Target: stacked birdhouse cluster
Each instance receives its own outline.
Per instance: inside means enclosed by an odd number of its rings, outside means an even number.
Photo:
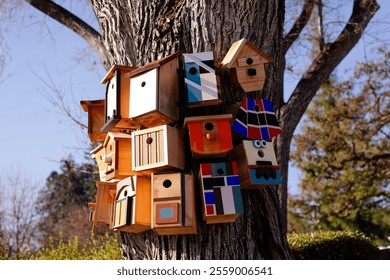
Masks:
[[[262,90],[265,79],[264,64],[270,62],[270,58],[243,38],[233,44],[220,64],[214,52],[175,54],[139,67],[114,65],[101,82],[106,86],[105,99],[81,101],[81,106],[88,114],[88,134],[91,141],[100,144],[90,153],[98,165],[100,181],[96,183],[97,193],[95,202],[89,203],[94,230],[98,224],[106,224],[111,230],[136,233],[152,229],[157,235],[197,234],[197,211],[202,211],[204,221],[208,224],[234,222],[244,211],[240,189],[252,189],[281,183],[279,169],[270,139],[281,132],[271,104],[268,100],[244,97],[241,105],[234,117],[230,114],[200,115],[195,114],[180,116],[180,108],[196,109],[200,107],[215,106],[222,103],[220,86],[219,69],[224,68],[229,74],[229,79],[247,92]],[[233,146],[232,130],[246,138],[239,145]],[[195,175],[190,171],[188,162],[195,163],[199,166],[199,174]],[[197,194],[201,197],[201,210],[195,203]],[[185,155],[186,146],[191,148],[191,156]]]

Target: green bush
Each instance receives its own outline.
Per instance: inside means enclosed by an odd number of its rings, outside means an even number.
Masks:
[[[294,256],[297,259],[312,260],[376,260],[382,258],[380,250],[376,247],[373,244],[368,237],[364,236],[362,233],[341,231],[332,232],[318,231],[319,232],[299,234],[294,233],[288,234],[288,241]]]

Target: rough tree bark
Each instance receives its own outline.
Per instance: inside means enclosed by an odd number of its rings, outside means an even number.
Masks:
[[[158,237],[151,231],[140,234],[122,233],[124,257],[128,259],[291,259],[292,255],[289,249],[285,235],[287,227],[287,180],[290,145],[293,133],[308,105],[322,83],[357,42],[368,23],[379,7],[375,0],[355,0],[352,15],[344,30],[335,42],[327,44],[303,77],[287,103],[283,99],[283,74],[285,66],[285,55],[289,47],[293,44],[308,21],[313,9],[314,1],[306,0],[302,12],[290,32],[283,38],[284,16],[284,0],[264,0],[220,0],[132,1],[110,0],[88,0],[95,12],[101,28],[101,35],[97,36],[95,31],[88,26],[79,30],[80,26],[78,17],[64,17],[64,11],[54,6],[52,1],[32,0],[27,2],[71,28],[96,48],[107,70],[112,64],[133,65],[141,65],[166,56],[176,51],[189,52],[216,51],[222,60],[231,44],[244,37],[272,57],[272,62],[266,66],[266,81],[263,91],[253,93],[256,98],[269,98],[276,109],[283,132],[277,139],[277,151],[283,182],[281,187],[269,187],[263,190],[243,191],[245,214],[240,216],[235,223],[207,225],[203,222],[199,212],[198,235]],[[229,85],[229,81],[222,77],[222,83],[224,91],[224,104],[217,109],[222,113],[241,100],[243,92]]]

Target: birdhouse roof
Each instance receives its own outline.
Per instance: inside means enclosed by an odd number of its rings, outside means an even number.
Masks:
[[[108,132],[104,142],[103,145],[105,148],[110,140],[110,139],[127,138],[131,138],[131,135],[126,133],[121,132],[117,132],[111,131],[112,132]]]
[[[191,122],[204,121],[223,120],[231,120],[232,118],[232,114],[224,114],[220,115],[211,115],[201,116],[189,117],[185,118],[184,123],[184,127],[185,127]]]
[[[129,66],[117,65],[113,65],[109,71],[108,71],[106,75],[103,79],[101,83],[104,84],[114,76],[114,72],[118,69],[124,72],[130,72],[138,68],[138,67]]]
[[[245,39],[241,39],[241,40],[234,42],[229,49],[222,62],[222,66],[229,68],[233,68],[237,66],[234,65],[241,53],[245,58],[246,54],[246,53],[255,52],[259,54],[265,60],[264,63],[268,63],[268,62],[272,61],[272,58],[263,52],[254,45]]]
[[[88,108],[91,107],[100,106],[104,106],[105,100],[103,99],[101,100],[81,100],[80,103],[81,106],[85,112],[88,112]]]

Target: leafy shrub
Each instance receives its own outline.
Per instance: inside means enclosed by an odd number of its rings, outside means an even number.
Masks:
[[[373,260],[382,258],[380,250],[372,244],[369,238],[361,233],[355,232],[340,231],[332,232],[318,231],[318,232],[299,234],[294,233],[288,234],[288,241],[294,256],[297,259],[312,260]]]

